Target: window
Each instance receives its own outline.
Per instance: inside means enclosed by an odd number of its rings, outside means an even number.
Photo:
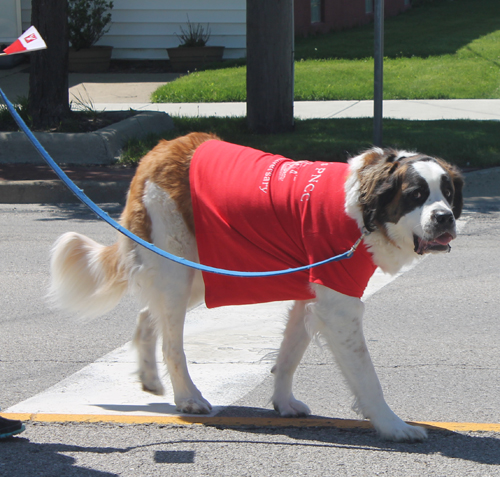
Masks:
[[[322,0],[311,0],[311,23],[317,23],[322,22]]]
[[[366,14],[370,14],[374,13],[374,0],[365,0],[365,12]]]

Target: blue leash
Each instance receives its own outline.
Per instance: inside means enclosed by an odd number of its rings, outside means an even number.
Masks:
[[[365,232],[350,249],[344,253],[328,259],[300,267],[274,271],[260,272],[248,272],[227,270],[208,266],[193,262],[171,254],[159,248],[135,235],[115,221],[84,194],[83,190],[78,188],[55,162],[50,156],[30,130],[15,109],[0,87],[0,93],[9,111],[23,132],[25,133],[32,144],[48,165],[53,169],[56,174],[78,199],[82,202],[100,218],[124,235],[152,252],[157,254],[164,258],[197,270],[218,274],[237,277],[267,277],[283,275],[306,270],[332,262],[350,258],[365,236]]]

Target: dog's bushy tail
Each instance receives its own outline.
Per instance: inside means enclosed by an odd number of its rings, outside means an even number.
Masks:
[[[81,234],[70,232],[61,236],[55,243],[51,252],[51,284],[49,289],[48,298],[53,305],[85,317],[96,317],[102,315],[116,306],[128,287],[125,267],[119,249],[118,243],[110,246],[104,246]]]

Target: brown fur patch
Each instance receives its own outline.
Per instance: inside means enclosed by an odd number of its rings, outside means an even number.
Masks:
[[[455,220],[459,218],[462,212],[463,206],[463,193],[462,193],[465,182],[463,175],[460,171],[456,166],[452,165],[440,158],[435,158],[439,164],[450,176],[453,184],[454,192],[454,198],[452,207]]]
[[[375,227],[379,227],[389,241],[378,215],[380,211],[381,207],[388,207],[393,200],[399,186],[401,186],[401,179],[400,175],[395,173],[400,166],[400,162],[392,162],[394,157],[393,150],[386,150],[381,154],[375,150],[371,150],[363,156],[364,165],[358,170],[358,174],[360,197],[359,199],[363,215],[364,224],[368,231],[373,231]]]
[[[386,215],[387,221],[395,223],[399,221],[402,216],[400,204],[401,202],[404,187],[398,189],[392,200],[387,204],[386,209]],[[380,226],[383,224],[377,224]]]
[[[189,177],[190,162],[196,149],[204,142],[212,139],[219,140],[215,135],[203,133],[192,133],[170,141],[163,140],[142,159],[131,184],[125,209],[122,215],[122,225],[143,239],[151,242],[151,221],[143,202],[146,185],[148,181],[152,181],[168,193],[175,202],[190,232],[194,234],[194,224]]]
[[[147,179],[147,171],[139,166],[137,171],[131,183],[128,194],[126,205],[122,213],[121,220],[121,225],[139,237],[146,241],[151,242],[151,221],[148,215],[145,207],[143,201],[145,186]]]

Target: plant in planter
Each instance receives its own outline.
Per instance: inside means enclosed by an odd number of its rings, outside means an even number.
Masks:
[[[99,72],[106,71],[109,67],[112,50],[112,46],[96,46],[95,44],[103,35],[109,31],[111,19],[111,11],[114,5],[112,1],[100,0],[68,0],[68,21],[69,37],[71,44],[69,56],[69,70],[73,72]]]
[[[207,46],[206,44],[210,37],[211,33],[208,23],[205,29],[201,24],[192,24],[188,19],[188,27],[186,31],[181,25],[181,34],[176,34],[180,42],[180,46],[173,48],[167,48],[167,50],[172,67],[176,71],[185,71],[195,69],[210,63],[221,61],[224,50],[224,46]]]

